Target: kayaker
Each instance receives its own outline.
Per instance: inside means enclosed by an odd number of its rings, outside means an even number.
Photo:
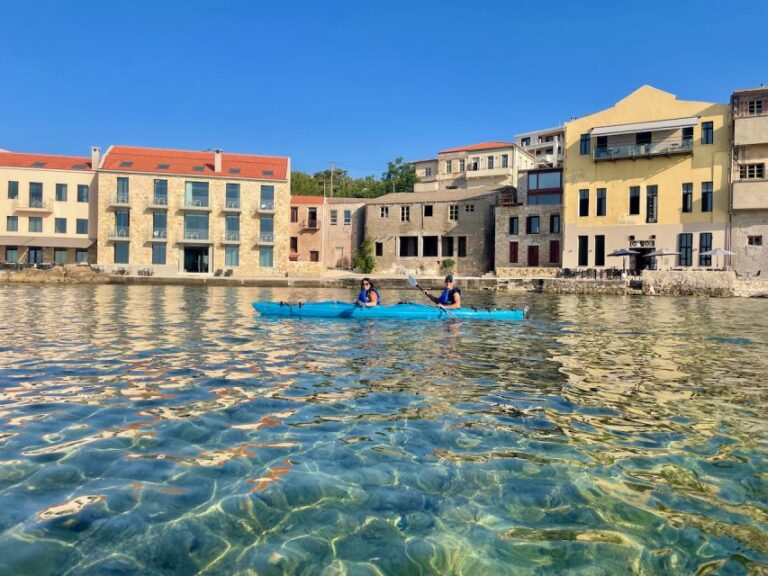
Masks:
[[[454,287],[454,276],[450,274],[445,277],[445,287],[439,297],[436,297],[428,293],[427,289],[423,289],[423,293],[441,308],[450,309],[457,309],[461,308],[461,290]]]
[[[378,289],[373,284],[370,278],[364,278],[361,282],[361,287],[356,304],[361,306],[370,307],[376,306],[382,301]]]

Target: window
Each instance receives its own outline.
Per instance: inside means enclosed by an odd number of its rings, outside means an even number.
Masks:
[[[454,256],[454,238],[450,236],[446,236],[442,238],[442,257],[450,257]]]
[[[75,254],[75,259],[76,263],[87,263],[88,261],[88,250],[84,249],[76,249]]]
[[[552,194],[531,193],[527,195],[527,205],[547,205],[562,204],[562,196],[560,193]]]
[[[635,134],[635,140],[636,140],[635,144],[638,146],[647,146],[651,144],[652,138],[652,132],[639,132]]]
[[[683,144],[685,148],[690,148],[693,142],[693,127],[683,127]]]
[[[702,122],[702,135],[701,144],[713,144],[714,137],[713,136],[713,122],[709,121],[710,122]]]
[[[260,239],[264,241],[270,241],[274,240],[274,220],[273,216],[260,216],[259,221],[259,231]],[[311,222],[312,218],[310,213],[310,226],[312,226]]]
[[[755,235],[751,236],[747,236],[747,245],[750,246],[763,246],[763,239],[762,235]]]
[[[759,164],[748,164],[740,165],[740,179],[764,179],[765,175],[765,163]]]
[[[514,216],[516,217],[510,217],[509,220],[509,235],[518,235],[519,231],[519,221],[518,217]]]
[[[168,181],[164,179],[155,179],[154,182],[154,192],[153,196],[154,204],[159,205],[167,205],[168,203],[167,199],[168,197],[167,193],[168,189]]]
[[[588,236],[578,236],[578,266],[588,266]]]
[[[9,181],[8,184],[8,199],[14,199],[18,198],[18,181]]]
[[[589,189],[581,189],[579,192],[579,217],[585,217],[589,215]]]
[[[598,136],[596,139],[596,154],[600,155],[601,157],[604,156],[608,146],[608,136]]]
[[[166,243],[157,243],[152,246],[152,264],[157,265],[166,265]]]
[[[761,115],[763,112],[763,100],[750,100],[748,102],[747,111],[748,115]]]
[[[129,179],[126,177],[117,177],[117,201],[123,203],[127,203],[129,198]]]
[[[692,233],[682,233],[678,235],[678,252],[680,252],[678,266],[692,266]]]
[[[291,207],[290,214],[290,222],[295,223],[299,222],[298,221],[298,207],[294,206],[295,207]]]
[[[702,182],[702,212],[712,212],[713,208],[713,182]]]
[[[596,191],[596,216],[606,216],[607,208],[606,188],[598,188]]]
[[[438,257],[438,236],[424,236],[422,239],[422,257]]]
[[[550,214],[550,234],[559,234],[561,231],[561,222],[559,214]]]
[[[383,243],[381,242],[376,242],[375,245],[375,256],[378,257],[382,257],[383,255]]]
[[[120,236],[124,237],[128,237],[129,233],[130,221],[130,212],[127,210],[116,210],[114,214],[115,218],[115,233]]]
[[[28,230],[30,232],[42,232],[42,217],[29,217]]]
[[[519,245],[517,241],[513,241],[509,243],[509,264],[517,264],[519,260]]]
[[[63,202],[67,201],[67,184],[58,184],[57,182],[55,192],[55,200],[58,201]]]
[[[87,203],[89,200],[89,185],[77,185],[77,201],[80,202]]]
[[[269,246],[263,246],[259,248],[259,267],[269,268],[273,267],[273,247]]]
[[[450,174],[452,171],[452,162],[449,160],[445,162],[445,170],[446,174]]]
[[[337,210],[331,210],[330,213],[330,224],[333,225],[337,225],[338,215]]]
[[[549,245],[549,264],[558,264],[560,261],[560,240],[550,240]]]
[[[502,154],[501,157],[501,167],[504,168],[508,168],[509,166],[509,155],[507,154]]]
[[[595,266],[605,266],[605,235],[595,235],[595,256],[594,258]]]
[[[629,189],[629,215],[640,215],[640,186],[631,186]]]
[[[351,225],[351,210],[344,210],[343,215],[343,224],[346,225]]]
[[[682,213],[691,213],[693,210],[693,183],[682,183]]]
[[[55,228],[54,232],[58,234],[66,234],[67,230],[67,218],[55,218],[54,225],[55,223]]]
[[[474,212],[474,204],[466,204],[465,207],[465,212],[469,213],[470,212]]]
[[[88,219],[77,219],[76,222],[76,233],[79,234],[88,234]]]
[[[711,262],[712,258],[711,255],[705,255],[702,253],[712,250],[712,233],[706,233],[704,232],[699,235],[700,244],[699,245],[699,266],[711,266]]]
[[[410,221],[410,206],[401,206],[401,221],[405,222]]]
[[[424,217],[432,217],[433,215],[433,205],[424,205]]]
[[[381,206],[380,209],[380,218],[388,218],[389,216],[389,207],[387,206]]]
[[[209,214],[184,214],[184,237],[187,239],[204,240],[209,238]]]
[[[494,169],[494,156],[488,156],[487,159],[487,169]]]
[[[203,182],[185,181],[185,206],[192,207],[209,207],[209,186],[208,182]]]
[[[432,168],[430,167],[426,167],[424,170],[424,176],[427,177],[431,177],[432,175]]]
[[[658,196],[658,187],[655,185],[646,186],[646,223],[657,223]]]
[[[458,239],[458,257],[467,257],[467,240],[466,236],[459,236]]]
[[[289,249],[292,254],[298,253],[298,237],[290,237],[290,247]]]
[[[29,207],[43,207],[43,183],[31,182],[29,185]]]
[[[12,232],[17,232],[18,230],[18,217],[16,216],[7,216],[7,231]]]
[[[227,183],[225,190],[225,205],[227,208],[236,209],[240,209],[240,200],[241,192],[239,183]]]
[[[460,159],[462,160],[459,160],[459,172],[464,172],[466,168],[466,162],[464,159]]]
[[[526,137],[521,139],[521,146],[524,147],[530,146],[530,137]]]
[[[18,248],[14,246],[7,246],[5,253],[5,262],[18,262],[19,256],[18,252]]]
[[[562,172],[559,170],[556,171],[546,172],[528,172],[528,190],[540,190],[557,189],[561,188],[562,184],[561,180],[562,176]]]
[[[526,234],[539,234],[540,228],[540,219],[538,215],[532,215],[527,217],[526,222]]]
[[[418,237],[414,236],[400,236],[399,239],[399,247],[400,245],[399,254],[400,257],[413,257],[418,256]]]
[[[239,266],[239,246],[234,245],[232,246],[225,246],[225,266],[232,267]]]
[[[129,263],[129,244],[126,242],[115,242],[114,247],[114,263],[119,264],[125,264]]]
[[[67,260],[67,248],[54,248],[54,262],[58,264],[66,264]]]
[[[162,211],[163,212],[153,212],[153,237],[158,238],[167,238],[167,216],[166,212]],[[229,220],[230,216],[227,216],[227,232],[229,232]]]
[[[457,221],[459,212],[458,211],[458,205],[450,205],[449,208],[449,220]]]
[[[274,210],[275,194],[275,189],[273,185],[261,185],[260,190],[260,210]]]
[[[591,139],[590,134],[582,134],[580,138],[580,155],[590,155],[590,149]]]
[[[319,262],[319,251],[315,250],[311,250],[309,253],[309,258],[310,262]]]

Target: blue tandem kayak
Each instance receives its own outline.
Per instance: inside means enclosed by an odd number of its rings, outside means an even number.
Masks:
[[[370,308],[360,307],[347,302],[327,301],[325,302],[291,303],[285,302],[252,302],[254,309],[264,316],[354,319],[391,319],[414,320],[437,320],[449,318],[480,320],[492,320],[515,321],[523,320],[526,316],[526,311],[518,309],[496,309],[464,308],[446,311],[436,307],[410,303],[402,303],[394,305],[381,305]]]

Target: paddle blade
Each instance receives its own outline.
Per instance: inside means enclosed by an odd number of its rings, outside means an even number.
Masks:
[[[418,286],[418,284],[416,280],[413,276],[409,275],[407,279],[409,285],[414,288]]]

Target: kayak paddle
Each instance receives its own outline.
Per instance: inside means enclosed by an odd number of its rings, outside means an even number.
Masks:
[[[423,288],[419,285],[416,279],[410,274],[407,279],[408,283],[411,287],[416,288],[423,292]],[[447,316],[453,319],[456,319],[455,315],[454,315],[449,311],[443,307],[439,307]]]

